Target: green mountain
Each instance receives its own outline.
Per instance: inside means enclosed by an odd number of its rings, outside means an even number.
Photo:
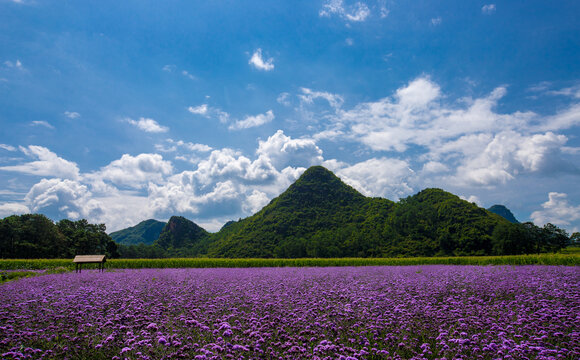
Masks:
[[[170,256],[189,255],[195,255],[200,253],[205,249],[203,246],[209,237],[210,234],[205,230],[193,222],[181,216],[172,216],[164,227],[154,245],[164,249]]]
[[[109,235],[116,243],[124,245],[136,245],[140,243],[147,245],[151,245],[154,241],[158,239],[166,223],[152,219],[149,219],[141,222],[135,226],[111,233]]]
[[[208,247],[207,256],[214,257],[330,257],[415,256],[491,254],[493,249],[493,232],[496,226],[508,221],[454,195],[439,189],[428,189],[395,203],[387,199],[366,197],[344,183],[331,172],[319,165],[309,169],[282,194],[255,215],[226,226],[219,232],[211,236]]]
[[[354,231],[353,225],[364,220],[366,210],[371,204],[370,200],[343,182],[331,172],[320,166],[310,167],[294,184],[255,215],[226,226],[219,232],[213,235],[208,250],[208,256],[229,257],[277,257],[336,256],[343,251],[334,248],[334,241],[326,241],[336,234],[345,237]],[[382,200],[381,206],[388,207],[392,206],[392,201]]]
[[[493,205],[492,207],[488,208],[488,212],[489,211],[496,214],[501,216],[507,220],[512,223],[519,223],[519,222],[508,208],[503,205]]]

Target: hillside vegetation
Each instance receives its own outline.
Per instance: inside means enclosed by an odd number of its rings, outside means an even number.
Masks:
[[[247,218],[229,222],[218,233],[209,233],[190,220],[177,216],[172,217],[164,226],[155,240],[138,241],[158,231],[162,223],[149,220],[134,227],[110,234],[128,245],[119,244],[120,256],[127,258],[200,257],[225,258],[298,258],[387,257],[493,255],[510,255],[551,252],[561,249],[578,239],[577,232],[571,237],[563,230],[549,223],[541,228],[531,223],[512,223],[503,217],[440,189],[426,189],[396,203],[387,199],[366,197],[342,181],[330,171],[320,166],[314,166],[305,171],[302,176],[283,193],[258,212]],[[63,220],[56,225],[41,215],[22,215],[3,219],[0,224],[0,258],[47,258],[68,257],[78,253],[107,253],[114,258],[117,254],[110,237],[104,234],[104,226]],[[82,229],[89,233],[97,231],[100,237],[82,237]],[[94,242],[92,247],[85,246],[89,238]],[[499,209],[505,214],[512,214],[506,209]]]
[[[124,245],[136,245],[142,243],[145,245],[152,245],[159,237],[166,223],[152,219],[148,219],[140,223],[135,226],[111,233],[109,235],[116,243]]]

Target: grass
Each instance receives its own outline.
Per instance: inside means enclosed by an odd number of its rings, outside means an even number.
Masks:
[[[17,270],[3,269],[0,273],[0,284],[10,281],[19,279],[29,277],[45,274],[49,274],[60,273],[71,271],[69,268],[63,267],[57,267],[44,270]]]
[[[129,268],[216,268],[220,267],[233,268],[264,267],[316,267],[339,266],[388,266],[441,264],[442,265],[560,265],[575,266],[580,265],[580,251],[570,251],[566,253],[503,256],[432,257],[396,258],[312,258],[290,259],[236,259],[214,258],[180,258],[158,259],[111,259],[106,262],[106,268],[110,269]],[[71,259],[7,259],[0,261],[0,270],[44,270],[65,269],[69,271],[75,269]],[[87,263],[84,268],[97,268]]]

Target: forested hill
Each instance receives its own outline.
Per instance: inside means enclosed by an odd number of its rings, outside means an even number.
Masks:
[[[140,222],[140,223],[135,226],[111,233],[109,235],[116,243],[124,245],[136,245],[140,243],[147,245],[153,244],[159,237],[166,224],[167,223],[151,219]]]
[[[367,216],[366,212],[371,201],[343,182],[331,172],[322,167],[318,166],[309,169],[282,194],[253,216],[230,224],[212,237],[208,250],[209,256],[232,257],[294,257],[317,256],[334,256],[341,252],[334,244],[336,236],[347,237],[355,229],[351,226],[361,221]],[[389,209],[394,203],[383,199],[380,205]]]
[[[426,189],[397,203],[381,198],[367,198],[343,182],[331,172],[320,166],[310,168],[287,190],[255,215],[237,222],[230,223],[219,232],[207,238],[207,250],[203,254],[220,257],[349,257],[511,254],[554,250],[566,244],[567,234],[553,225],[541,229],[531,223],[513,224],[499,216],[440,189]]]

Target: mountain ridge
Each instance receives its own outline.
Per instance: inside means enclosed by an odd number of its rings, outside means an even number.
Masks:
[[[228,222],[216,233],[209,233],[190,220],[173,216],[154,245],[165,250],[168,256],[199,256],[245,258],[348,257],[440,256],[463,255],[490,255],[505,251],[529,251],[531,247],[528,232],[511,229],[520,224],[512,224],[503,217],[460,198],[456,195],[437,188],[425,189],[396,203],[388,199],[366,197],[344,182],[329,170],[321,166],[313,166],[308,169],[281,194],[256,213],[243,219]],[[518,242],[518,246],[501,245],[502,236],[511,236],[510,242]],[[179,226],[169,224],[178,220]]]

